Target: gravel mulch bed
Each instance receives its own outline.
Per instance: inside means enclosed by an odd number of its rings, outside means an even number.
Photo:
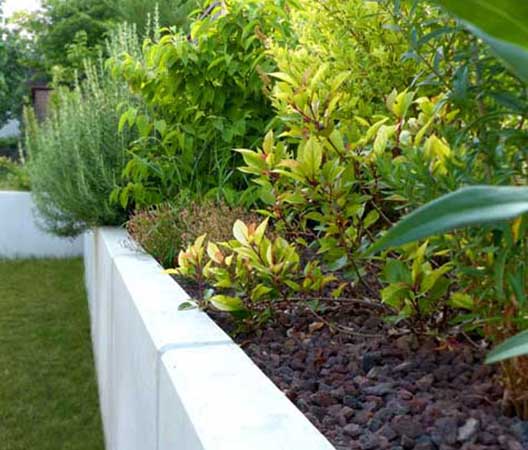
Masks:
[[[420,342],[410,336],[392,336],[390,328],[371,311],[353,306],[326,313],[324,319],[355,330],[354,334],[333,331],[307,311],[285,312],[257,333],[236,335],[235,339],[255,362],[339,450],[451,450],[455,449],[470,450],[528,450],[528,423],[504,416],[501,410],[502,390],[495,369],[483,364],[483,352],[466,341],[452,341],[445,345],[431,339]],[[232,322],[221,314],[213,313],[215,320],[227,331],[232,333]]]

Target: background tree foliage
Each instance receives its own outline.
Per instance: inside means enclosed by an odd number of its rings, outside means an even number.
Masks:
[[[29,13],[17,13],[12,21],[16,29],[31,37],[30,43],[33,50],[31,59],[26,64],[36,73],[49,79],[55,77],[58,81],[73,82],[75,71],[82,71],[85,59],[94,59],[105,52],[105,42],[111,31],[116,29],[118,24],[125,22],[136,26],[140,36],[148,29],[161,26],[172,27],[186,27],[188,14],[200,4],[199,0],[166,0],[158,2],[154,0],[143,1],[131,0],[44,0],[40,11]]]
[[[163,27],[170,27],[187,28],[189,22],[188,17],[191,12],[199,7],[203,4],[203,0],[159,0],[156,2],[149,0],[104,0],[105,4],[114,11],[116,11],[121,20],[136,24],[137,28],[140,33],[149,27],[148,16],[153,14],[157,7],[159,19],[159,25]]]
[[[27,92],[27,86],[26,81],[29,75],[28,69],[23,62],[29,53],[29,42],[15,30],[9,29],[5,20],[2,14],[2,5],[3,1],[0,1],[0,127],[4,125],[8,120],[19,116],[22,108],[23,99]]]

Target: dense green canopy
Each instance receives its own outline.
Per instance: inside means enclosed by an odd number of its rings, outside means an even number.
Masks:
[[[24,96],[27,90],[26,81],[28,77],[28,70],[23,62],[28,52],[28,41],[17,32],[8,28],[5,20],[2,14],[2,8],[3,0],[0,0],[0,128],[11,118],[17,117],[20,112]]]

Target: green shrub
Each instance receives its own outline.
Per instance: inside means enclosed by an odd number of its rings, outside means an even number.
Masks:
[[[171,269],[166,272],[192,279],[198,285],[199,297],[194,299],[198,306],[205,308],[210,304],[222,311],[230,312],[251,326],[261,324],[272,316],[275,307],[279,304],[289,304],[296,295],[301,301],[320,296],[327,286],[335,280],[333,276],[323,274],[316,260],[304,265],[296,246],[279,236],[271,238],[267,235],[268,219],[259,224],[253,223],[246,224],[240,220],[236,221],[232,227],[234,239],[217,244],[205,241],[206,235],[201,235],[183,251],[178,254],[178,269]]]
[[[143,114],[132,108],[123,114],[121,129],[136,128],[142,138],[132,146],[133,157],[127,165],[123,175],[129,183],[113,196],[124,205],[148,206],[173,198],[184,188],[203,195],[213,188],[221,199],[226,190],[246,187],[245,179],[236,170],[239,159],[232,149],[238,147],[253,147],[261,140],[262,132],[274,115],[264,91],[263,73],[275,70],[274,61],[266,55],[266,44],[272,36],[282,37],[288,34],[287,0],[259,1],[230,0],[212,9],[208,17],[196,18],[192,23],[190,36],[183,32],[167,33],[159,41],[146,41],[144,48],[144,62],[131,55],[113,59],[114,73],[125,78],[134,92],[141,96],[148,106],[147,114]]]
[[[113,80],[104,66],[103,61],[97,63],[88,62],[86,66],[86,78],[72,90],[61,86],[54,94],[49,117],[43,124],[37,124],[32,112],[28,110],[26,126],[27,131],[26,146],[29,153],[29,166],[33,196],[43,222],[43,227],[49,231],[62,236],[73,236],[92,226],[122,224],[126,218],[126,212],[118,205],[110,203],[109,194],[119,185],[121,172],[126,163],[126,151],[131,141],[136,137],[133,131],[117,132],[121,108],[138,104],[123,82]],[[110,52],[125,51],[139,53],[139,43],[134,31],[125,27],[112,35],[109,46]]]
[[[150,254],[154,256],[164,267],[172,267],[175,263],[179,252],[201,235],[206,234],[211,241],[226,241],[230,239],[232,227],[236,220],[241,218],[249,222],[257,222],[258,217],[239,207],[231,207],[222,202],[218,202],[210,200],[181,200],[176,204],[164,203],[145,210],[137,211],[127,223],[127,228],[132,237]]]
[[[18,159],[19,153],[18,145],[19,141],[19,138],[15,136],[9,137],[0,138],[0,157],[6,157],[12,159]]]
[[[10,190],[23,191],[31,189],[30,188],[29,176],[26,164],[24,166],[24,161],[18,162],[13,161],[12,159],[0,156],[0,190]]]
[[[402,65],[400,58],[407,48],[406,36],[399,31],[394,16],[382,8],[393,2],[338,1],[316,2],[305,0],[291,11],[292,28],[300,45],[293,45],[289,42],[273,42],[269,51],[276,61],[279,71],[270,75],[276,82],[270,95],[277,114],[275,123],[281,135],[268,133],[260,151],[241,150],[246,164],[241,170],[252,175],[260,188],[261,198],[268,206],[268,213],[277,223],[277,227],[302,246],[317,249],[330,271],[342,271],[347,279],[362,283],[366,289],[371,290],[365,281],[360,261],[362,248],[388,220],[375,174],[375,156],[395,129],[381,113],[386,111],[387,85],[403,92],[417,66],[411,61]],[[404,93],[399,97],[402,102],[408,97]]]
[[[504,406],[508,407],[522,419],[528,419],[528,402],[526,398],[527,374],[526,368],[528,364],[526,332],[510,337],[528,326],[526,294],[528,275],[527,261],[528,249],[527,239],[528,221],[524,215],[528,210],[528,189],[526,185],[526,164],[517,164],[516,154],[524,160],[526,131],[526,106],[517,109],[528,80],[528,34],[520,27],[528,18],[528,7],[513,3],[497,5],[494,1],[483,0],[480,5],[484,11],[496,8],[500,14],[475,15],[471,4],[445,0],[440,0],[442,4],[461,19],[475,35],[488,44],[505,64],[518,78],[501,93],[502,84],[497,83],[498,92],[514,100],[500,115],[491,133],[491,139],[486,139],[487,118],[481,113],[482,122],[473,133],[478,137],[477,146],[483,145],[482,153],[486,156],[484,166],[490,173],[484,174],[496,183],[507,182],[520,186],[473,186],[442,196],[414,211],[392,228],[370,249],[372,253],[441,233],[454,232],[469,225],[479,227],[468,232],[448,235],[443,242],[454,257],[466,291],[457,301],[473,314],[468,316],[471,323],[477,318],[479,327],[487,337],[494,341],[507,340],[489,355],[489,362],[501,362],[504,387]],[[489,105],[479,96],[476,103],[484,107]],[[485,148],[500,136],[497,147]],[[498,164],[500,171],[499,178],[492,172]]]
[[[317,252],[322,271],[354,284],[361,282],[372,297],[378,294],[365,280],[365,271],[381,264],[364,253],[370,243],[407,210],[466,184],[489,182],[496,184],[524,183],[526,164],[523,151],[526,140],[526,111],[511,93],[522,94],[521,86],[479,42],[437,8],[425,3],[409,8],[406,3],[350,1],[303,2],[289,12],[294,38],[268,41],[267,55],[275,60],[277,71],[268,74],[267,87],[275,83],[269,94],[276,112],[273,126],[279,132],[266,134],[260,149],[238,150],[247,164],[239,169],[253,178],[276,230],[295,243],[299,254]],[[515,232],[504,226],[459,233],[432,241],[423,251],[404,249],[392,254],[382,277],[382,300],[394,310],[396,320],[405,319],[417,333],[428,332],[429,328],[461,323],[482,330],[482,321],[497,321],[504,309],[500,300],[514,294],[524,273],[523,246],[514,237],[522,227]]]

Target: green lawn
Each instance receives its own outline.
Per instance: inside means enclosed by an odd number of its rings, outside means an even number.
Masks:
[[[88,314],[83,282],[83,268],[81,260],[54,260],[0,261],[0,449],[8,450],[99,450],[104,448],[103,443],[90,337]]]

